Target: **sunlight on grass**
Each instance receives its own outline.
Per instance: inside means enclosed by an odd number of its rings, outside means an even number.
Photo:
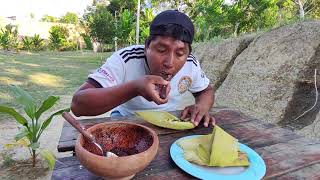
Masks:
[[[61,57],[63,58],[56,57],[52,57],[49,59],[56,60],[69,60],[67,58]]]
[[[8,100],[12,100],[13,98],[7,93],[0,92],[0,99]]]
[[[17,75],[22,75],[23,73],[23,72],[17,69],[13,68],[9,68],[4,70],[12,74]]]
[[[38,64],[28,63],[24,63],[19,61],[16,61],[12,62],[12,63],[24,65],[32,67],[40,67],[40,65]]]
[[[49,87],[65,87],[64,85],[64,81],[61,77],[45,73],[36,73],[28,76],[31,81],[32,82],[39,85]]]
[[[0,77],[0,83],[6,85],[11,85],[9,84],[18,85],[22,85],[23,83],[19,81],[17,81],[14,79],[7,77]]]
[[[64,65],[63,68],[68,68],[77,69],[81,68],[79,66],[71,65]]]

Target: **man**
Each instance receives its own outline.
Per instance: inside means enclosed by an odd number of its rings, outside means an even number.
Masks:
[[[135,45],[120,50],[116,52],[94,73],[89,75],[88,79],[79,89],[73,97],[71,109],[76,116],[87,115],[98,115],[114,109],[111,116],[117,115],[132,115],[135,111],[148,110],[156,110],[171,111],[176,110],[176,106],[182,99],[182,94],[188,90],[195,96],[195,104],[187,107],[183,110],[180,118],[183,119],[190,117],[192,122],[197,126],[202,119],[206,128],[210,122],[214,124],[214,118],[207,114],[214,102],[214,95],[212,87],[209,84],[209,80],[202,71],[199,63],[191,53],[191,46],[194,34],[194,28],[193,24],[188,16],[176,10],[168,10],[157,15],[150,25],[150,35],[144,45]]]

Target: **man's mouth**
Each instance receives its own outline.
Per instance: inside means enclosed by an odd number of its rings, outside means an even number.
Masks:
[[[162,72],[161,74],[161,78],[162,76],[164,80],[165,78],[165,80],[170,81],[172,79],[173,75],[165,72]]]

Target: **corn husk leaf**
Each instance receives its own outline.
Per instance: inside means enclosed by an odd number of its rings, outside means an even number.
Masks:
[[[139,111],[135,113],[137,114],[136,115],[146,121],[157,126],[166,128],[170,129],[181,130],[192,129],[195,127],[194,124],[189,121],[185,121],[181,120],[173,115],[167,112],[163,111]]]
[[[227,133],[217,125],[214,128],[214,129],[212,134],[205,135],[201,135],[193,138],[185,139],[178,141],[178,145],[183,149],[184,153],[184,158],[190,162],[197,163],[195,164],[202,165],[219,167],[242,166],[248,166],[249,162],[246,154],[239,151],[239,145],[236,139]]]

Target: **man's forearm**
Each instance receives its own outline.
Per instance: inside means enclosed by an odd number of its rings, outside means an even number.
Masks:
[[[87,116],[98,115],[104,113],[125,102],[137,96],[138,94],[134,81],[126,83],[116,86],[108,88],[91,88],[80,90],[76,92],[72,100],[71,108],[73,113],[77,116],[81,116],[85,115]]]
[[[214,92],[213,88],[209,85],[207,88],[200,92],[196,93],[193,94],[195,98],[195,103],[206,107],[208,108],[208,110],[213,106],[214,102],[214,97],[215,99]]]

